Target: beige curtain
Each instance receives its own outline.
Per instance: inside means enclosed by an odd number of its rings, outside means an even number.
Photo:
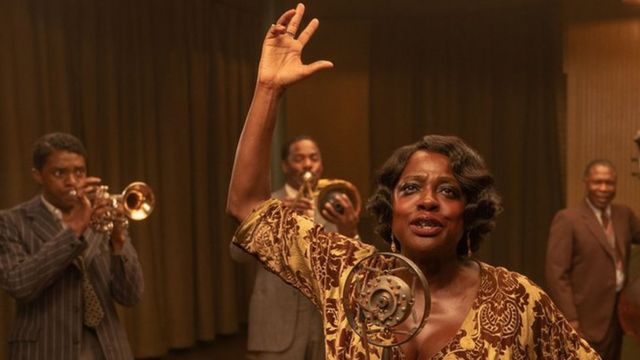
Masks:
[[[217,335],[238,331],[238,315],[245,312],[247,270],[234,266],[228,255],[228,244],[235,226],[224,212],[227,188],[235,146],[252,92],[263,29],[263,6],[251,1],[182,0],[104,1],[68,0],[0,0],[0,180],[0,208],[8,208],[30,198],[37,192],[30,178],[30,145],[40,135],[53,131],[71,132],[81,138],[88,148],[90,174],[101,177],[113,192],[119,192],[132,180],[148,181],[158,195],[157,209],[148,220],[131,226],[132,237],[144,267],[146,287],[143,300],[135,308],[121,311],[136,357],[160,356],[170,348],[189,347],[199,340],[211,340]],[[4,357],[13,308],[11,299],[2,292],[0,302],[0,357]]]
[[[503,197],[505,209],[490,240],[481,245],[480,257],[485,261],[524,273],[542,285],[546,242],[550,220],[563,203],[557,131],[560,112],[557,107],[561,73],[560,30],[555,11],[541,6],[522,9],[506,9],[496,12],[490,10],[437,14],[423,18],[406,17],[381,20],[374,24],[371,63],[371,140],[372,168],[377,168],[396,147],[415,140],[427,133],[455,134],[466,140],[484,156],[496,178],[497,186]]]
[[[122,313],[136,356],[159,356],[171,348],[191,346],[197,340],[211,340],[218,334],[234,332],[245,313],[252,269],[233,265],[228,256],[228,244],[234,225],[223,212],[232,157],[254,84],[256,64],[265,23],[276,17],[256,1],[188,0],[104,1],[68,0],[2,0],[0,8],[0,208],[11,207],[36,193],[29,175],[31,142],[43,133],[58,130],[73,132],[88,146],[91,173],[102,177],[115,193],[134,180],[145,180],[158,192],[158,209],[147,221],[132,225],[133,237],[145,270],[146,288],[144,300],[133,309]],[[542,5],[518,10],[511,8],[413,16],[371,17],[371,37],[352,46],[370,46],[371,60],[357,73],[368,74],[369,130],[358,143],[369,144],[369,169],[377,169],[392,150],[427,133],[457,134],[479,149],[492,168],[505,201],[505,210],[491,239],[482,245],[481,259],[522,272],[541,283],[548,226],[552,215],[563,203],[557,128],[562,127],[560,47],[562,35],[553,10]],[[12,310],[10,299],[0,294],[0,339],[7,339]],[[305,99],[310,108],[322,102],[310,98]],[[325,153],[333,150],[332,143],[325,143]],[[0,341],[0,353],[4,353],[6,341]]]

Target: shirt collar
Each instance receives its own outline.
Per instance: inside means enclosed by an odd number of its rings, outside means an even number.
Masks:
[[[287,183],[286,182],[284,186],[285,194],[288,198],[295,198],[298,194],[298,190],[295,189]]]
[[[62,221],[63,217],[62,215],[62,211],[49,202],[48,202],[44,196],[45,195],[41,195],[41,199],[46,208],[50,211],[53,216],[60,221]]]
[[[601,210],[593,205],[590,201],[588,197],[585,198],[585,199],[587,203],[596,216],[599,222],[601,222],[601,216],[602,210]],[[605,210],[605,212],[609,219],[611,218],[611,205],[609,204]]]

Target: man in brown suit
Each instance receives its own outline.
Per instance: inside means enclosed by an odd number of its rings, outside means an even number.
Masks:
[[[85,148],[78,139],[69,134],[53,133],[40,138],[34,145],[32,171],[34,178],[41,186],[42,192],[30,200],[11,209],[0,212],[0,286],[16,300],[17,314],[9,339],[9,359],[133,359],[126,335],[117,317],[114,301],[130,307],[140,299],[143,289],[143,275],[135,250],[131,244],[125,226],[117,221],[110,235],[94,232],[89,226],[93,213],[105,210],[103,200],[88,200],[101,179],[87,176]]]
[[[298,291],[258,264],[255,282],[249,308],[248,350],[250,359],[263,360],[325,360],[324,349],[323,325],[320,311]],[[280,199],[288,206],[308,215],[316,222],[324,226],[327,231],[334,231],[350,237],[358,238],[357,229],[358,215],[346,196],[339,200],[345,211],[341,213],[330,207],[326,209],[316,209],[313,200],[299,195],[297,191],[302,188],[302,177],[305,172],[311,172],[315,183],[322,173],[323,165],[320,150],[313,138],[303,135],[290,139],[283,147],[281,153],[281,164],[285,179],[285,186],[273,193],[272,197]],[[230,247],[232,259],[245,263],[254,259],[232,243]]]
[[[583,202],[576,207],[561,210],[556,215],[552,223],[548,242],[546,268],[546,278],[549,294],[577,331],[606,359],[619,359],[623,334],[618,319],[616,311],[619,294],[625,284],[631,243],[640,243],[640,222],[631,209],[624,205],[612,204],[616,191],[616,172],[612,163],[606,160],[594,160],[587,165],[584,174],[586,196]]]

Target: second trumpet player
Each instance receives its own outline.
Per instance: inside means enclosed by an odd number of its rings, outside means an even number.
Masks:
[[[285,191],[287,196],[283,200],[284,204],[312,218],[317,214],[321,216],[328,222],[335,225],[339,233],[351,237],[357,237],[358,233],[357,226],[361,205],[360,197],[356,188],[350,183],[344,180],[322,179],[323,166],[321,154],[315,140],[307,136],[300,136],[290,140],[283,148],[281,155],[282,159],[281,167],[285,177]],[[322,192],[323,188],[329,190]]]
[[[249,311],[248,350],[251,356],[257,359],[303,359],[320,360],[325,359],[323,340],[322,320],[316,308],[308,299],[293,290],[285,283],[262,266],[258,266]],[[345,193],[331,191],[322,196],[321,185],[328,179],[321,179],[323,168],[321,153],[316,141],[307,136],[297,136],[285,143],[281,152],[281,167],[285,180],[284,186],[273,192],[272,197],[279,199],[288,207],[306,215],[316,223],[322,225],[326,231],[338,232],[346,236],[354,238],[358,237],[358,225],[359,210]],[[232,244],[231,255],[235,261],[254,261],[253,257],[249,256]],[[330,199],[334,202],[319,202],[320,197]],[[274,329],[278,329],[278,336],[273,335]]]

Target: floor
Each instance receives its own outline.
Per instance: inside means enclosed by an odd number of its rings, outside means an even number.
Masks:
[[[239,334],[235,335],[219,335],[214,342],[200,343],[191,349],[179,350],[171,350],[169,354],[160,358],[146,358],[143,360],[200,360],[209,359],[240,360],[244,358],[246,343],[246,334]]]

